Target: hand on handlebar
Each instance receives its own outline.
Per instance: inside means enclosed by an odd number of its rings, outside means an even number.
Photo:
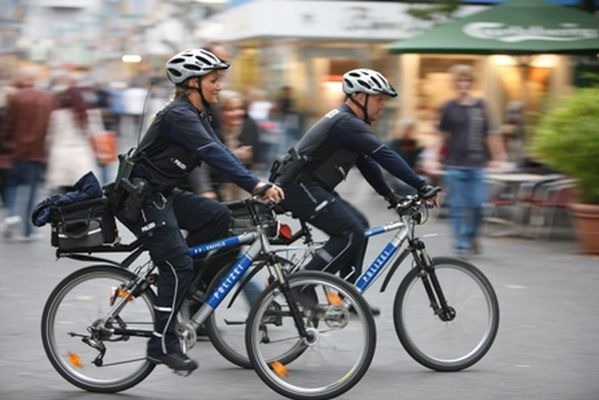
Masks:
[[[442,190],[441,187],[429,185],[430,184],[425,184],[419,188],[418,192],[418,196],[425,201],[425,203],[436,206],[437,204],[437,194]]]
[[[275,203],[278,203],[283,200],[285,196],[283,190],[278,186],[271,183],[260,182],[256,186],[252,191],[252,194],[256,195],[262,200],[267,201],[271,201]]]

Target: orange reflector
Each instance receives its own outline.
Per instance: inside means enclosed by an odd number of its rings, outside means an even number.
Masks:
[[[133,301],[134,299],[132,295],[128,295],[130,294],[125,290],[118,288],[116,290],[117,295],[121,298],[127,298],[127,301]]]
[[[288,377],[288,371],[286,367],[280,362],[279,361],[275,361],[271,363],[271,367],[275,373],[281,377]]]
[[[339,294],[330,292],[326,294],[327,299],[330,304],[336,306],[340,306],[343,304],[343,300]]]
[[[75,367],[78,368],[82,368],[83,366],[81,362],[81,357],[75,353],[69,352],[68,355],[70,364]]]

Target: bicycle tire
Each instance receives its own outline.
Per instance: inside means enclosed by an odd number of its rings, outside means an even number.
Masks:
[[[299,308],[312,341],[305,343],[307,347],[293,362],[286,364],[274,359],[281,353],[280,344],[285,349],[289,347],[287,341],[294,343],[301,339],[291,314],[281,313],[281,321],[273,321],[272,304],[277,302],[283,311],[289,307],[281,291],[279,282],[274,283],[265,290],[250,312],[246,329],[246,344],[249,357],[259,377],[272,389],[280,394],[291,398],[304,400],[328,399],[341,395],[357,384],[367,371],[374,355],[376,344],[376,326],[368,305],[361,295],[352,285],[333,275],[318,271],[302,271],[289,275],[288,283],[292,291],[307,290],[317,297],[299,295],[300,301],[292,300]]]
[[[93,361],[100,351],[82,341],[84,335],[89,335],[88,328],[105,316],[111,294],[121,284],[136,278],[135,274],[123,268],[107,265],[97,265],[84,268],[74,272],[63,279],[52,291],[44,307],[41,324],[42,341],[46,354],[56,371],[64,378],[75,386],[91,392],[112,393],[129,389],[144,380],[153,370],[156,365],[146,360],[147,338],[121,337],[112,337],[110,334],[100,342],[107,347],[102,366],[96,366]],[[132,325],[153,329],[154,314],[153,309],[156,297],[153,291],[148,288],[143,293],[127,303],[119,315],[120,320],[114,322],[120,327]],[[128,361],[122,364],[112,364],[123,360],[112,358],[114,356],[133,357],[135,361]],[[81,336],[72,336],[72,332]],[[134,349],[136,354],[131,356]]]
[[[245,328],[251,305],[246,297],[243,293],[238,293],[238,296],[230,303],[233,296],[237,289],[233,289],[229,293],[218,307],[213,311],[205,323],[208,336],[212,344],[219,353],[226,359],[232,363],[242,368],[249,369],[253,367],[247,353],[245,341]],[[300,343],[292,347],[278,357],[282,362],[287,363],[291,362],[296,358],[305,350],[305,346]],[[223,269],[215,277],[209,287],[207,293],[211,293],[224,277],[229,273],[228,269]],[[280,262],[285,262],[290,263],[283,259],[279,259]],[[265,277],[261,275],[258,280]],[[256,276],[252,278],[256,281]]]
[[[420,284],[421,272],[420,268],[413,268],[403,279],[396,294],[393,313],[395,329],[401,344],[412,358],[422,365],[433,370],[446,372],[457,371],[470,367],[481,359],[490,349],[497,334],[499,323],[499,306],[495,292],[490,282],[480,270],[468,262],[448,257],[432,258],[432,265],[447,302],[456,312],[455,318],[450,321],[444,321],[431,310],[429,299],[424,289],[424,285]]]

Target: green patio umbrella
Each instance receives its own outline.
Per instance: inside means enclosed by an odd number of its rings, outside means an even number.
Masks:
[[[599,19],[590,14],[574,9],[548,3],[542,0],[513,0],[458,20],[441,25],[415,37],[395,42],[387,46],[391,53],[434,53],[457,54],[501,54],[526,55],[542,53],[565,54],[590,54],[599,53]]]

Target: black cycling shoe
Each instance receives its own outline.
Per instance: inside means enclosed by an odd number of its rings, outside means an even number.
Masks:
[[[164,364],[175,371],[179,371],[190,372],[194,370],[198,367],[198,363],[190,358],[186,355],[180,352],[176,352],[165,354],[160,352],[156,353],[148,351],[147,358],[150,362],[157,364]]]

